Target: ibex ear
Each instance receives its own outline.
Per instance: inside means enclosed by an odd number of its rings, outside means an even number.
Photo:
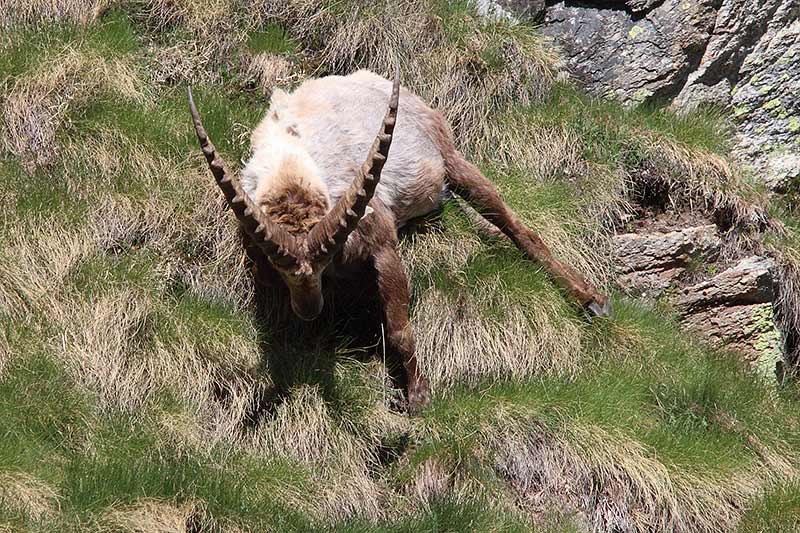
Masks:
[[[283,90],[279,88],[275,88],[272,93],[270,99],[270,109],[274,111],[279,111],[285,108],[289,98],[288,94]]]

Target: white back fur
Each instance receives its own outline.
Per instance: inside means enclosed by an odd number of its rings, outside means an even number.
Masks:
[[[370,71],[362,70],[347,76],[333,76],[305,81],[291,95],[277,88],[273,93],[269,111],[251,135],[252,155],[242,172],[242,184],[245,191],[257,202],[279,192],[291,182],[322,191],[328,198],[330,209],[353,180],[378,132],[387,109],[392,83]],[[439,118],[421,99],[401,89],[397,123],[391,148],[375,195],[394,213],[398,227],[409,219],[435,210],[443,190],[444,160],[426,125]]]

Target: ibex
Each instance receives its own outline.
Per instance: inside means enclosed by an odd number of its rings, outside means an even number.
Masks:
[[[410,284],[397,250],[399,229],[411,219],[436,211],[447,189],[463,198],[514,242],[530,258],[540,262],[552,276],[580,305],[597,316],[609,314],[609,299],[584,280],[576,271],[556,260],[541,239],[507,207],[490,181],[455,148],[451,129],[440,113],[427,106],[419,97],[399,87],[399,70],[392,82],[364,69],[348,76],[331,76],[305,81],[291,95],[277,88],[273,93],[269,111],[251,135],[252,154],[241,173],[241,183],[230,176],[204,129],[189,88],[189,106],[198,138],[211,171],[245,233],[257,245],[288,287],[293,311],[300,319],[314,320],[323,308],[322,284],[325,277],[362,272],[376,279],[386,332],[387,350],[399,357],[404,369],[408,406],[412,413],[429,402],[429,384],[418,368],[414,340],[409,321]],[[388,99],[388,111],[381,115]]]

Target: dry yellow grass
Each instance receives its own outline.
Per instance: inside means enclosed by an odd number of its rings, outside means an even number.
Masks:
[[[203,502],[193,501],[188,501],[180,505],[148,498],[143,498],[132,505],[120,506],[112,506],[98,521],[94,528],[97,532],[120,533],[186,533],[192,531],[218,531],[226,533],[236,533],[244,531],[234,526],[227,526],[216,522],[208,513]]]
[[[246,83],[253,83],[263,95],[269,96],[276,87],[284,88],[293,86],[302,80],[302,75],[298,73],[296,67],[285,57],[265,52],[245,56],[244,79]]]
[[[21,472],[0,472],[0,508],[5,508],[24,515],[33,520],[37,521],[49,518],[58,513],[60,505],[59,496],[56,490],[43,481]]]
[[[520,309],[517,301],[511,298],[504,302],[492,302],[509,310],[504,316],[496,318],[487,317],[484,307],[479,301],[463,296],[447,296],[432,288],[421,296],[414,312],[413,325],[416,335],[418,354],[421,367],[436,388],[443,390],[456,383],[474,383],[497,378],[522,380],[541,375],[557,375],[568,376],[581,367],[581,352],[582,326],[578,321],[565,320],[559,311],[548,309],[552,302]]]
[[[66,21],[84,25],[94,21],[109,7],[113,4],[115,0],[1,0],[0,5],[0,27],[10,28],[22,25],[33,25],[51,21]]]
[[[138,503],[136,505],[109,510],[104,518],[101,530],[140,533],[158,532],[163,533],[185,533],[188,529],[188,522],[194,517],[197,510],[192,503],[186,504],[179,507],[167,502],[161,502],[154,500],[146,500]]]
[[[70,116],[107,93],[150,111],[172,83],[207,83],[223,95],[227,89],[218,68],[246,39],[248,30],[278,20],[303,47],[304,65],[271,53],[243,51],[240,63],[229,62],[237,83],[254,86],[263,94],[308,75],[371,68],[386,74],[398,60],[407,84],[441,110],[455,126],[459,143],[474,160],[489,161],[492,170],[514,176],[503,191],[516,200],[515,190],[564,184],[580,198],[580,214],[544,209],[522,213],[559,255],[603,287],[611,283],[607,244],[610,225],[626,212],[638,178],[629,168],[586,160],[580,135],[567,127],[536,127],[522,114],[507,115],[508,106],[536,103],[557,79],[558,61],[546,41],[515,26],[485,24],[469,13],[439,11],[436,3],[395,2],[372,5],[296,0],[264,3],[248,13],[230,1],[157,1],[137,3],[136,21],[153,40],[127,59],[104,58],[95,51],[71,46],[52,50],[34,70],[4,82],[10,90],[1,97],[3,158],[19,161],[29,172],[48,168],[68,192],[91,206],[84,218],[68,225],[58,211],[24,216],[4,211],[0,274],[0,313],[2,319],[47,330],[43,340],[77,389],[93,400],[88,426],[97,430],[108,416],[123,415],[149,429],[163,448],[223,466],[230,457],[283,462],[309,475],[305,485],[279,479],[270,488],[276,500],[322,524],[360,517],[373,524],[432,508],[445,498],[460,503],[480,501],[504,514],[524,513],[546,523],[550,514],[576,515],[581,529],[664,530],[734,529],[748,504],[769,486],[797,478],[795,452],[773,443],[756,444],[758,459],[733,476],[683,471],[663,460],[639,440],[583,420],[552,425],[537,414],[504,403],[481,425],[465,429],[458,439],[476,436],[477,445],[454,459],[431,454],[406,477],[394,477],[394,463],[407,467],[406,447],[450,445],[438,420],[412,419],[392,408],[398,393],[387,386],[382,361],[354,361],[330,339],[314,339],[306,354],[308,367],[327,364],[318,352],[331,352],[331,385],[306,376],[276,384],[274,362],[299,356],[282,346],[277,320],[286,302],[272,301],[266,316],[255,312],[255,290],[234,222],[196,152],[166,156],[112,122],[85,132],[71,130]],[[429,232],[403,243],[403,258],[417,283],[413,322],[421,363],[443,403],[453,389],[489,381],[530,382],[547,378],[578,380],[594,360],[586,348],[599,332],[575,313],[553,287],[519,294],[508,290],[508,272],[481,276],[473,286],[437,287],[435,278],[443,273],[457,278],[482,254],[506,251],[485,225],[476,224],[469,234]],[[663,181],[675,201],[699,202],[705,209],[727,212],[738,228],[764,228],[764,209],[722,158],[643,132],[646,173]],[[88,526],[101,531],[184,531],[196,526],[235,531],[238,526],[211,516],[204,502],[189,498],[144,498],[91,512]],[[0,503],[36,518],[59,515],[61,495],[34,476],[0,471]],[[10,3],[8,25],[58,18],[90,25],[108,3]],[[609,324],[619,359],[641,357],[637,333]],[[0,380],[10,361],[25,361],[11,330],[0,329]],[[784,309],[800,309],[792,295],[800,294],[797,274],[786,268]],[[178,121],[165,128],[169,137],[182,138],[188,125]],[[119,192],[120,177],[137,181],[135,193]],[[3,189],[5,205],[17,205],[20,193]],[[256,500],[258,488],[245,487],[243,498]],[[469,469],[477,462],[489,473],[483,478]],[[82,443],[92,453],[94,434],[86,434]],[[176,37],[158,41],[177,28]]]

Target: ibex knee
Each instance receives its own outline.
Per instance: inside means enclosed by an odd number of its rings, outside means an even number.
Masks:
[[[413,333],[409,323],[405,327],[398,331],[391,332],[388,336],[389,343],[401,354],[410,354],[414,352],[415,344]]]

